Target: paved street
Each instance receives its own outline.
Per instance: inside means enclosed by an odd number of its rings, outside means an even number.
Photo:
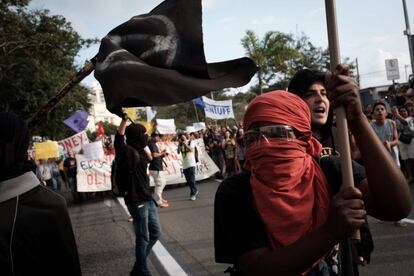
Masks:
[[[189,201],[189,187],[181,186],[166,189],[164,194],[170,203],[170,208],[159,209],[163,233],[161,242],[188,275],[223,275],[222,273],[227,266],[214,263],[213,232],[213,205],[214,195],[219,183],[213,180],[203,182],[199,185],[200,195],[196,202]],[[78,244],[82,268],[84,275],[127,275],[134,261],[134,236],[131,224],[127,220],[127,215],[118,202],[108,195],[107,197],[87,201],[83,204],[71,206],[70,211]],[[370,265],[360,269],[360,275],[414,275],[414,224],[409,223],[407,228],[396,227],[391,223],[379,223],[376,219],[369,218],[370,224],[374,237],[375,249]],[[152,253],[149,261],[151,272],[155,275],[165,275],[167,274]],[[409,219],[414,219],[414,215],[412,212]]]

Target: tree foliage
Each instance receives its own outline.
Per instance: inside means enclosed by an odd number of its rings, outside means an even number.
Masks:
[[[291,34],[287,34],[275,31],[270,31],[264,34],[261,40],[253,31],[248,30],[241,41],[246,53],[260,68],[257,74],[258,84],[251,87],[251,93],[260,94],[265,91],[277,89],[285,89],[289,81],[297,71],[303,68],[307,68],[315,70],[325,70],[329,69],[330,63],[329,53],[328,49],[323,49],[312,44],[307,36],[303,34],[296,38]],[[352,72],[355,67],[351,62],[350,67]],[[345,58],[343,62],[349,62],[349,58]]]
[[[1,0],[0,5],[0,94],[1,100],[0,109],[4,111],[10,111],[20,114],[24,119],[28,119],[42,106],[57,93],[57,92],[79,68],[74,65],[74,59],[81,48],[87,46],[96,41],[90,39],[84,40],[72,29],[71,25],[64,17],[56,15],[50,15],[48,10],[29,10],[27,6],[30,0]],[[77,85],[59,104],[33,131],[32,134],[53,139],[59,139],[70,135],[71,131],[61,122],[78,109],[88,110],[89,106],[88,99],[89,90],[85,86]]]

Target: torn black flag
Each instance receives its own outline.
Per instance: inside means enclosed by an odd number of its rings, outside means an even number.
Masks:
[[[108,111],[119,114],[122,107],[154,106],[169,105],[194,99],[209,92],[225,88],[242,86],[248,83],[258,69],[253,61],[248,58],[242,58],[223,62],[207,64],[205,59],[201,23],[202,19],[201,6],[201,0],[166,0],[147,14],[136,16],[111,31],[102,40],[95,68],[95,76],[102,86]]]

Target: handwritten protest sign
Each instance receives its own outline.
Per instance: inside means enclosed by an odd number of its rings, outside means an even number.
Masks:
[[[165,164],[163,165],[163,169],[166,181],[166,185],[177,184],[186,182],[183,172],[182,163],[182,158],[181,154],[177,154],[177,142],[158,142],[157,145],[161,151],[165,149],[169,154],[167,157],[164,157]],[[209,156],[205,150],[204,143],[202,139],[196,139],[194,141],[198,151],[198,157],[199,161],[196,168],[196,181],[206,179],[218,172],[219,170],[215,163]],[[152,177],[150,179],[150,185],[154,187],[154,183]]]
[[[66,153],[70,150],[76,153],[80,152],[82,148],[83,144],[85,144],[89,143],[89,140],[86,134],[86,131],[82,131],[68,138],[58,141],[58,144],[61,145]]]
[[[90,160],[99,159],[103,159],[104,157],[104,152],[103,147],[101,139],[100,141],[92,142],[93,143],[84,144],[83,147],[84,152],[83,152],[85,159]]]
[[[94,192],[111,190],[111,165],[115,155],[105,155],[104,159],[89,160],[83,155],[77,154],[76,157],[78,166],[77,169],[78,173],[77,176],[78,192]],[[163,170],[166,178],[166,185],[172,185],[186,182],[183,172],[182,165],[182,156],[177,154],[177,143],[173,142],[161,142],[157,144],[160,150],[166,150],[169,154],[164,160]],[[218,168],[205,150],[204,144],[202,139],[193,140],[197,146],[199,161],[196,168],[196,181],[206,179],[218,172]],[[154,182],[152,177],[150,177],[150,186],[154,186]]]
[[[194,127],[192,126],[186,126],[186,128],[185,132],[187,133],[191,133],[196,131]]]
[[[206,126],[204,122],[195,122],[197,123],[193,123],[194,130],[197,131],[204,129],[206,129]]]
[[[36,143],[35,144],[35,157],[37,160],[42,159],[55,158],[59,157],[58,143],[55,141],[46,141],[48,142]]]
[[[103,159],[99,159],[91,160],[86,159],[84,155],[76,154],[77,164],[77,188],[78,192],[93,192],[106,191],[111,190],[111,165],[115,155],[106,155]]]
[[[161,134],[175,134],[176,132],[176,128],[174,119],[156,119],[157,127],[158,132]]]

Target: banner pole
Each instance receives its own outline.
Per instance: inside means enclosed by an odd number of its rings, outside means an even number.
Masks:
[[[59,91],[56,95],[52,98],[33,115],[28,121],[29,128],[33,128],[40,120],[44,116],[48,113],[52,111],[61,100],[66,96],[68,92],[93,71],[95,67],[96,57],[94,57],[91,61],[85,64],[83,68],[74,75],[71,78]]]
[[[351,153],[349,139],[348,125],[347,124],[345,109],[342,105],[334,109],[336,116],[336,122],[338,133],[338,150],[340,154],[343,187],[348,186],[354,187]],[[330,58],[330,69],[333,74],[341,72],[335,72],[337,64],[340,64],[340,52],[337,28],[335,0],[325,0],[326,15],[328,35]],[[360,240],[360,234],[358,229],[352,238],[355,239]]]

